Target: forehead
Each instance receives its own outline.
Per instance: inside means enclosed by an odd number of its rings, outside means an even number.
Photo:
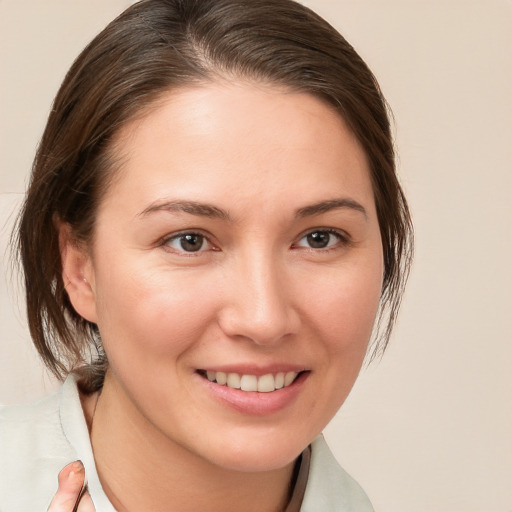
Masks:
[[[137,202],[154,200],[161,196],[180,194],[192,194],[195,200],[211,201],[236,197],[239,202],[281,201],[282,194],[321,195],[346,191],[362,196],[372,194],[366,155],[340,115],[322,100],[310,94],[267,85],[240,83],[214,83],[170,91],[162,96],[143,116],[133,120],[123,127],[117,135],[114,150],[121,162],[119,175],[107,195],[107,200],[126,193],[136,195]]]

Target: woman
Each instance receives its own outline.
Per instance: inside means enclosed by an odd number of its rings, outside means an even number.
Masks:
[[[372,510],[363,490],[335,463],[320,433],[347,397],[367,353],[374,357],[385,348],[397,310],[410,258],[411,227],[406,203],[396,177],[386,104],[371,72],[351,47],[331,26],[306,8],[289,0],[143,0],[118,17],[84,50],[70,70],[56,98],[35,162],[31,181],[19,224],[19,248],[25,274],[29,323],[33,340],[48,368],[65,381],[59,393],[36,404],[5,409],[0,424],[0,510],[74,510],[287,511]]]

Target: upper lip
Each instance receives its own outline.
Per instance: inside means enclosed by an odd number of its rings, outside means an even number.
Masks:
[[[209,365],[198,369],[198,371],[208,371],[228,373],[235,373],[241,375],[253,375],[257,377],[270,374],[293,372],[299,373],[308,369],[304,365],[277,363],[268,365],[260,366],[259,365],[242,363],[240,364]]]

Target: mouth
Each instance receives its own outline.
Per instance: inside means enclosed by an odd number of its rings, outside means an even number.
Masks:
[[[259,376],[249,374],[229,373],[220,371],[204,370],[198,370],[199,375],[211,382],[233,389],[249,392],[270,393],[291,386],[304,371],[298,372],[290,371],[286,372],[270,373]]]
[[[204,384],[207,391],[207,396],[211,396],[219,403],[246,415],[265,417],[288,409],[299,397],[312,371],[298,367],[292,368],[255,368],[251,366],[243,366],[238,367],[222,368],[217,370],[209,369],[196,370],[196,374]]]

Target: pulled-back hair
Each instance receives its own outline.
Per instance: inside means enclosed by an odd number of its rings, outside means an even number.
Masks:
[[[69,70],[57,95],[34,161],[30,184],[18,224],[17,240],[24,273],[29,327],[35,345],[48,368],[61,379],[70,371],[80,369],[83,390],[92,391],[101,388],[106,367],[106,361],[97,327],[78,315],[72,306],[64,286],[59,246],[58,222],[70,225],[76,243],[87,243],[93,234],[97,207],[116,170],[112,140],[121,127],[136,116],[144,114],[165,93],[174,88],[222,80],[242,80],[274,84],[318,96],[336,109],[358,139],[368,159],[383,247],[384,270],[381,306],[372,344],[369,349],[371,358],[381,353],[386,346],[398,310],[412,255],[412,230],[407,204],[395,173],[394,151],[386,102],[372,73],[350,44],[324,20],[307,8],[290,0],[143,0],[128,9],[106,27],[83,51]]]

